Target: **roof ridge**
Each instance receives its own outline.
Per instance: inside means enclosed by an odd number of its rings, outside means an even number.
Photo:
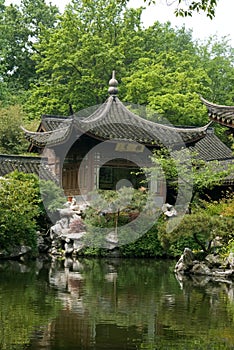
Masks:
[[[200,97],[201,101],[206,105],[212,107],[218,107],[220,109],[225,109],[229,110],[229,109],[234,111],[234,104],[233,106],[229,105],[223,105],[214,103],[207,100],[201,96]]]

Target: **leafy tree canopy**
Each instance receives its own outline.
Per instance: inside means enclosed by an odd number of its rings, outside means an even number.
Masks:
[[[4,1],[1,1],[0,14],[0,26],[1,36],[0,40],[1,60],[1,70],[0,72],[2,81],[6,82],[10,89],[18,93],[18,89],[28,89],[31,82],[36,78],[35,65],[34,61],[32,59],[32,53],[35,52],[35,44],[38,40],[44,28],[50,28],[56,25],[58,10],[56,6],[48,5],[46,4],[45,0],[22,0],[19,6],[12,4],[8,6],[4,6]]]
[[[120,76],[124,76],[132,62],[143,55],[141,44],[143,40],[141,33],[140,18],[141,10],[127,9],[113,1],[102,0],[93,2],[87,5],[85,1],[71,3],[61,17],[59,25],[54,29],[48,30],[36,46],[37,52],[34,56],[37,66],[37,72],[40,76],[39,81],[33,86],[31,97],[26,105],[34,113],[38,112],[68,114],[70,103],[75,111],[85,107],[103,102],[106,97],[107,89],[107,83],[110,78],[111,71],[115,68]]]
[[[198,57],[192,56],[186,51],[178,52],[170,51],[168,52],[163,52],[155,56],[155,59],[139,59],[138,64],[138,68],[132,75],[125,79],[126,83],[127,91],[126,99],[138,103],[148,105],[155,111],[174,124],[181,125],[204,125],[207,121],[207,114],[206,110],[202,105],[199,98],[199,94],[207,95],[210,91],[209,90],[210,79],[200,63]]]
[[[0,109],[0,153],[9,154],[18,154],[26,152],[28,144],[20,127],[23,123],[23,119],[22,108],[19,106],[11,106],[8,108],[4,108]]]
[[[3,34],[0,39],[2,58],[0,72],[0,96],[2,100],[2,106],[11,104],[20,100],[31,119],[40,118],[41,114],[53,114],[68,115],[81,109],[101,103],[107,98],[107,86],[112,70],[116,70],[119,83],[119,97],[128,102],[147,104],[159,114],[167,118],[171,123],[179,125],[204,125],[207,121],[207,112],[200,101],[199,94],[212,101],[222,104],[233,104],[233,74],[234,60],[233,50],[225,39],[219,42],[216,37],[203,44],[193,42],[191,30],[186,32],[185,28],[173,29],[169,23],[163,24],[157,22],[149,28],[143,28],[141,21],[142,9],[131,9],[127,7],[128,1],[92,1],[88,0],[71,1],[62,15],[58,17],[58,9],[45,3],[45,0],[22,0],[20,5],[5,6],[3,0],[0,13],[0,24]],[[218,128],[219,135],[223,134],[223,129]]]

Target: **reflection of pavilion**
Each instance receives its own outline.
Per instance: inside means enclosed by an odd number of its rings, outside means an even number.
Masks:
[[[82,277],[82,287],[78,287],[72,291],[62,290],[58,284],[58,292],[57,296],[63,305],[56,318],[49,325],[44,334],[44,343],[54,349],[63,347],[65,349],[123,349],[148,348],[154,344],[154,348],[160,345],[160,341],[165,342],[165,348],[171,344],[178,344],[182,338],[190,345],[189,338],[192,344],[201,329],[208,330],[212,336],[217,330],[217,322],[225,319],[225,325],[230,312],[223,307],[221,295],[234,289],[231,285],[227,286],[219,281],[215,287],[211,284],[196,286],[190,279],[184,282],[182,291],[177,281],[173,276],[169,267],[175,265],[167,261],[125,260],[82,259],[78,261],[65,261],[66,267],[53,265],[53,276],[64,274],[66,280],[75,278],[76,273]],[[78,301],[82,302],[83,307],[82,312],[77,306]],[[217,331],[223,332],[222,325]],[[41,338],[37,341],[43,346]],[[233,322],[229,323],[232,330]]]

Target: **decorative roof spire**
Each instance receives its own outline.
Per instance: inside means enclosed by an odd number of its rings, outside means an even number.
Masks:
[[[109,82],[109,87],[108,91],[110,95],[115,96],[116,96],[118,92],[118,87],[117,89],[118,83],[118,82],[115,78],[115,72],[113,69],[112,76],[112,77]]]

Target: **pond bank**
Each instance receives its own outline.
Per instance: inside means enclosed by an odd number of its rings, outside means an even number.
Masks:
[[[181,275],[186,275],[197,276],[195,275],[205,276],[218,281],[225,281],[228,279],[234,280],[234,254],[230,253],[228,257],[225,259],[218,255],[214,254],[209,254],[205,256],[202,260],[198,260],[194,254],[189,248],[185,248],[183,253],[180,258],[177,262],[175,266],[175,273],[180,276]]]

